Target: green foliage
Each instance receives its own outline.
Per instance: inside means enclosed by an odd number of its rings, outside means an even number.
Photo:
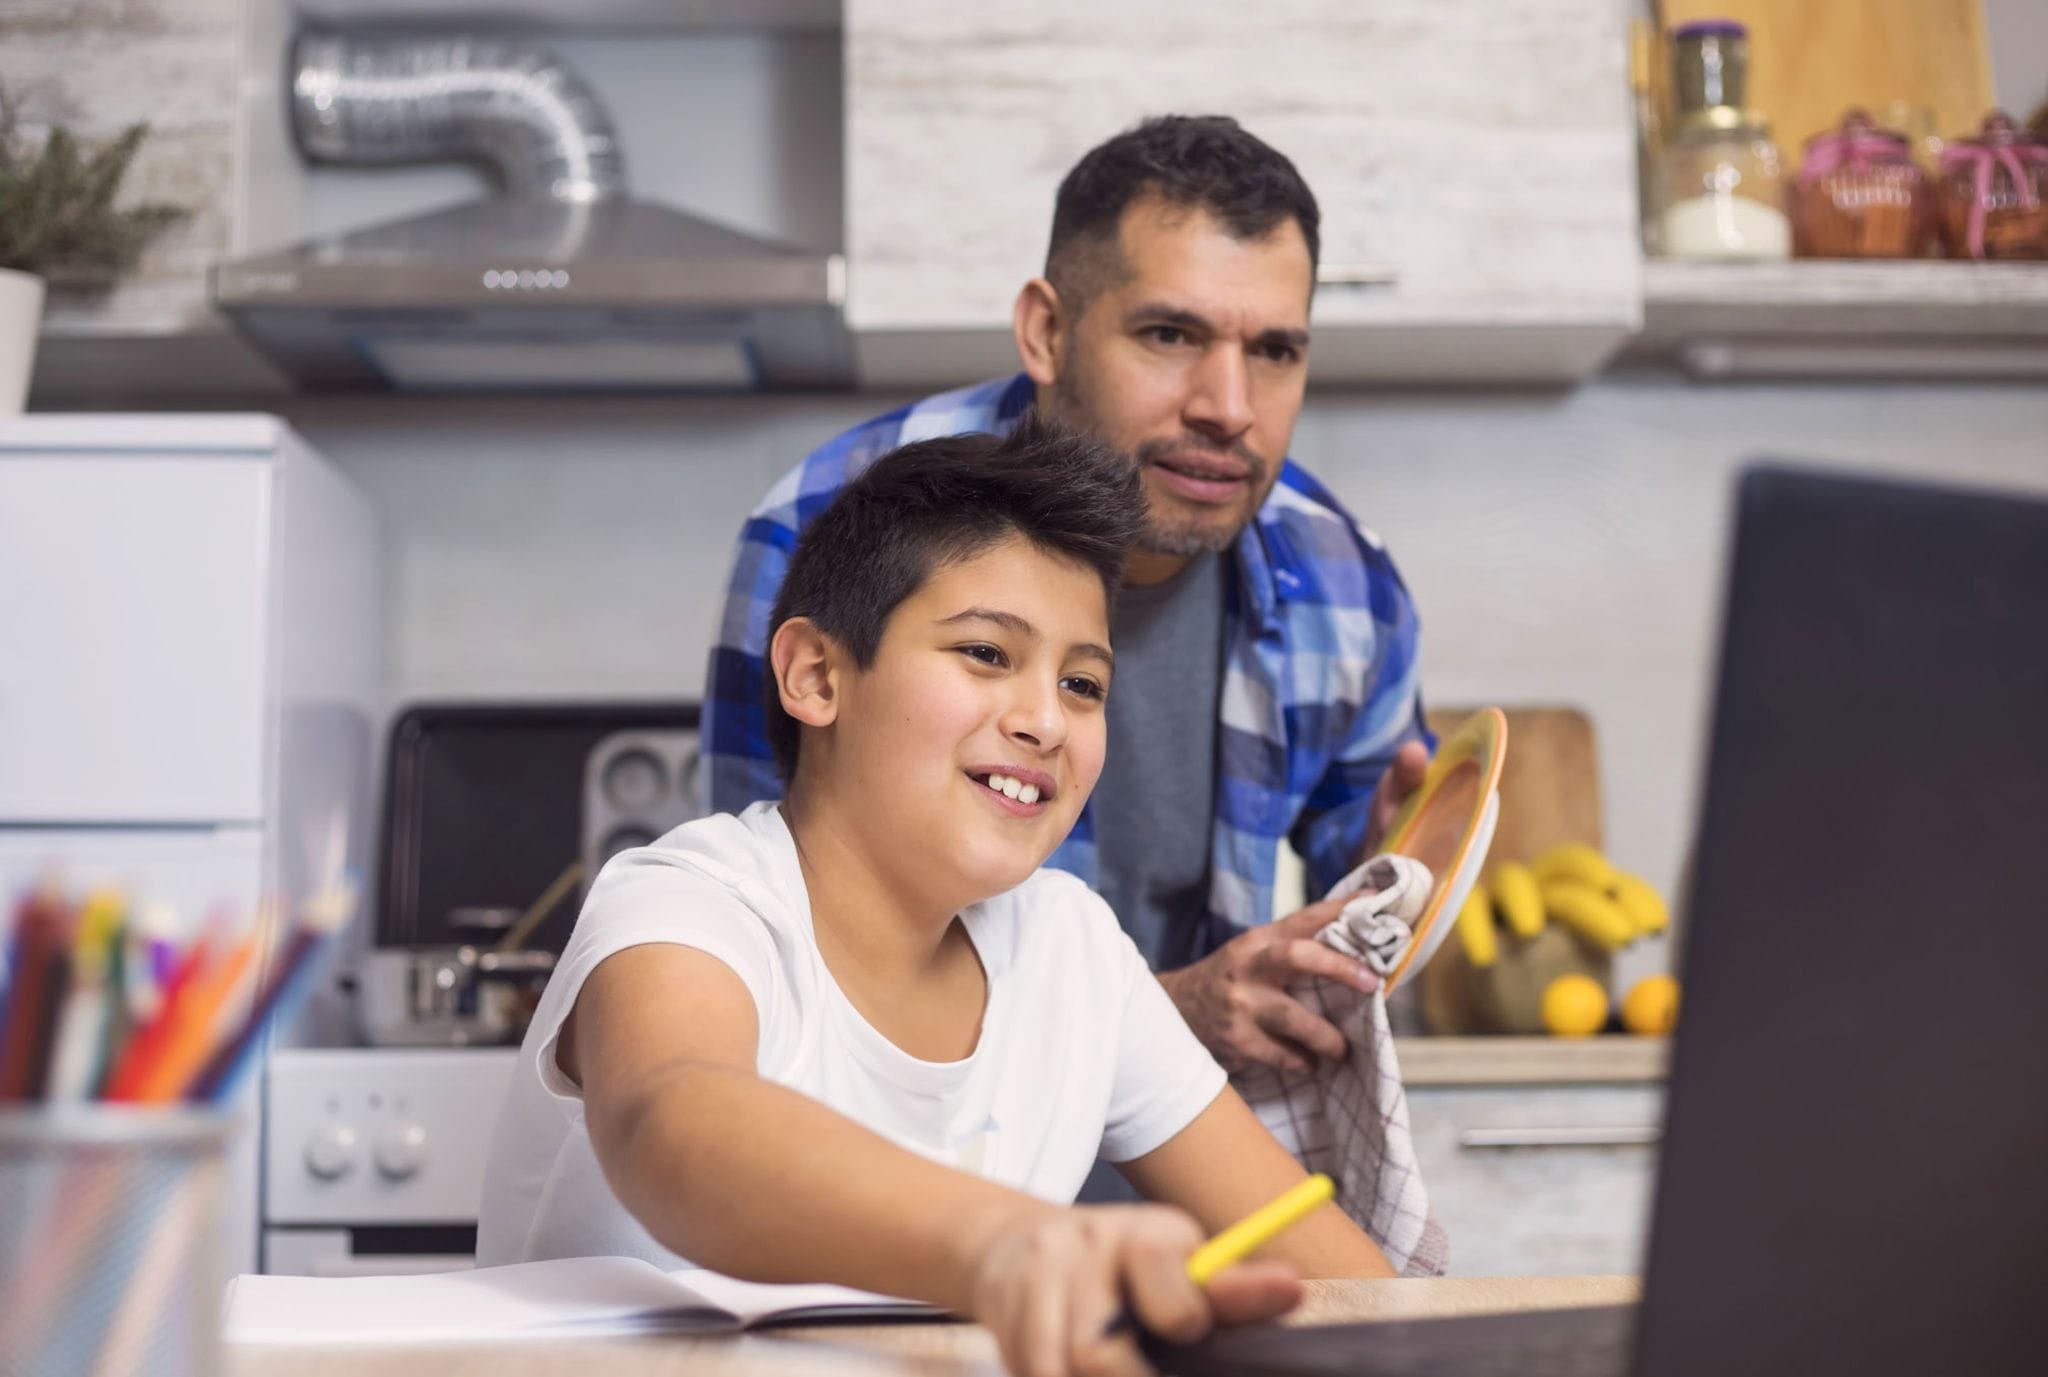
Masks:
[[[144,123],[133,124],[112,141],[96,146],[82,144],[64,125],[53,126],[39,150],[18,135],[15,106],[0,92],[0,266],[40,275],[55,287],[105,287],[132,268],[148,240],[190,213],[184,208],[154,203],[118,209],[112,203],[120,184],[149,127]]]

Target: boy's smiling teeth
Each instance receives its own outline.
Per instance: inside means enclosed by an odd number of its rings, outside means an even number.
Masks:
[[[989,788],[1021,803],[1030,804],[1038,802],[1040,791],[1036,785],[1023,783],[1013,777],[995,773],[986,777],[982,782]]]

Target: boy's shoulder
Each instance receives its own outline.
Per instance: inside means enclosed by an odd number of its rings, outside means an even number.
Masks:
[[[709,898],[730,898],[766,917],[790,907],[789,883],[794,856],[777,804],[762,801],[737,814],[712,814],[682,824],[646,845],[618,853],[605,863],[592,885],[584,914],[609,918],[638,913],[640,896],[667,907],[680,887]]]

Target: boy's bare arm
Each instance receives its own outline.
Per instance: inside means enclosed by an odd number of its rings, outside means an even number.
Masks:
[[[1056,1208],[1018,1192],[918,1157],[810,1098],[756,1075],[757,1020],[748,989],[727,966],[702,952],[670,944],[630,948],[604,961],[586,982],[562,1041],[564,1071],[583,1086],[590,1139],[614,1193],[664,1246],[719,1271],[761,1281],[825,1280],[930,1300],[965,1313],[974,1265],[995,1233]]]
[[[1120,1171],[1147,1199],[1184,1208],[1212,1235],[1305,1179],[1306,1172],[1263,1126],[1234,1088],[1226,1086],[1214,1101],[1183,1130],[1151,1153],[1120,1165]],[[1268,1245],[1258,1256],[1290,1262],[1304,1277],[1387,1277],[1395,1274],[1377,1244],[1334,1204],[1322,1207]]]
[[[1152,1330],[1185,1342],[1214,1323],[1265,1320],[1293,1306],[1301,1292],[1294,1269],[1273,1261],[1230,1267],[1200,1291],[1185,1276],[1186,1259],[1203,1237],[1196,1221],[1181,1211],[1148,1206],[1062,1208],[906,1152],[828,1107],[755,1075],[758,1026],[751,998],[734,972],[706,954],[677,946],[648,946],[615,954],[592,972],[558,1046],[560,1068],[583,1087],[590,1139],[613,1191],[661,1244],[717,1270],[759,1281],[829,1281],[933,1302],[982,1321],[994,1333],[1007,1367],[1019,1374],[1136,1371],[1141,1366],[1128,1336],[1105,1337],[1110,1318],[1127,1302]]]

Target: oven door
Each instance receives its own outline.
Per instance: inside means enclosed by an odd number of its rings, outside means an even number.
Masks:
[[[273,1051],[267,1071],[264,1147],[263,1234],[265,1272],[308,1275],[360,1275],[449,1270],[473,1265],[483,1175],[498,1112],[518,1056],[517,1049],[281,1048]]]
[[[421,1274],[470,1269],[475,1263],[475,1226],[438,1229],[375,1227],[362,1229],[266,1228],[263,1237],[263,1271],[273,1275],[341,1277]]]

